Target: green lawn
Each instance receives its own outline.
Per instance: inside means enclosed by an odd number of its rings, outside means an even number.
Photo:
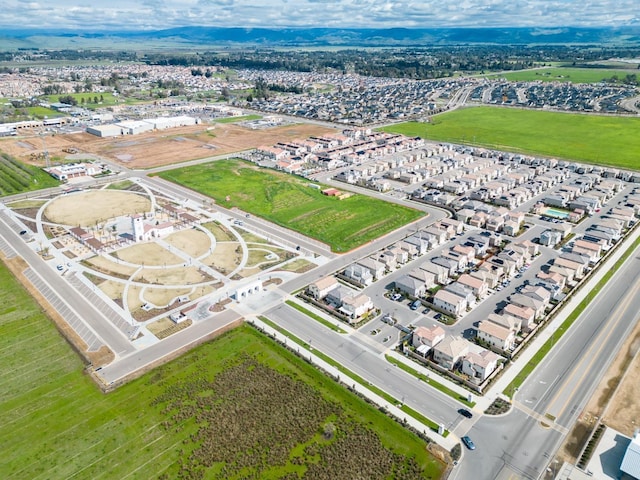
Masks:
[[[471,144],[497,149],[606,165],[638,170],[640,154],[640,118],[587,115],[493,107],[473,107],[457,110],[433,117],[432,124],[409,122],[390,126],[382,130],[413,136],[419,136],[429,140]]]
[[[262,118],[262,115],[253,114],[251,115],[247,115],[235,117],[231,117],[221,118],[215,120],[216,123],[235,123],[247,121],[258,120]]]
[[[0,267],[0,360],[2,364],[0,407],[0,477],[4,479],[78,479],[193,478],[283,478],[286,474],[312,473],[326,467],[332,478],[440,478],[444,467],[426,452],[424,442],[381,413],[250,327],[240,327],[125,386],[105,396],[83,373],[83,365],[43,313],[2,264]],[[372,475],[371,469],[386,471],[386,475]]]
[[[635,69],[626,69],[586,68],[553,67],[551,68],[546,68],[526,70],[514,72],[494,74],[487,74],[486,77],[491,78],[505,78],[510,81],[546,81],[580,83],[597,83],[610,78],[615,75],[619,78],[623,78],[627,75],[640,73]]]
[[[168,171],[158,174],[163,178],[186,186],[215,199],[218,204],[228,208],[236,207],[326,243],[336,252],[345,252],[383,235],[419,218],[422,212],[361,195],[355,195],[342,200],[324,195],[317,189],[309,187],[309,181],[290,175],[270,170],[260,169],[251,163],[238,160],[226,160]]]
[[[21,163],[9,155],[0,152],[0,197],[59,185],[59,182],[39,168]]]
[[[34,107],[25,107],[29,115],[39,118],[51,118],[63,116],[65,114],[45,107],[38,106]]]
[[[84,106],[87,108],[95,108],[109,106],[119,103],[119,99],[109,92],[100,93],[94,92],[90,92],[88,93],[81,93],[61,94],[42,96],[43,99],[48,102],[55,103],[59,102],[60,97],[69,95],[77,100],[79,106]],[[103,98],[102,103],[95,103],[94,101],[97,97],[98,101],[102,97]],[[81,104],[83,98],[86,103]]]

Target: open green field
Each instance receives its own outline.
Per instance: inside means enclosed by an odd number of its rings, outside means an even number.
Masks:
[[[58,186],[59,182],[45,172],[38,168],[20,162],[8,155],[0,152],[0,197],[49,187]]]
[[[413,136],[419,136],[429,140],[471,144],[496,149],[605,165],[637,170],[640,166],[640,118],[587,115],[492,107],[474,107],[457,110],[433,117],[432,123],[408,122],[387,127],[382,130]]]
[[[47,118],[52,118],[57,117],[64,116],[64,114],[55,110],[39,106],[34,107],[25,107],[29,115],[42,119]]]
[[[320,190],[310,187],[309,181],[284,173],[258,168],[252,163],[239,160],[225,160],[167,171],[158,174],[163,178],[186,186],[215,199],[218,204],[228,208],[236,207],[326,243],[336,252],[348,251],[419,218],[422,212],[357,194],[343,200],[323,195]]]
[[[84,106],[88,108],[94,108],[114,105],[122,102],[110,92],[99,93],[90,92],[88,93],[82,93],[60,94],[43,96],[42,98],[51,103],[58,103],[60,97],[69,95],[77,100],[79,106]],[[103,98],[102,103],[93,102],[97,97],[98,101],[102,97]],[[83,98],[85,103],[81,104]]]
[[[251,115],[247,115],[235,117],[229,117],[213,120],[217,123],[235,123],[247,121],[258,120],[262,118],[262,115],[253,114]]]
[[[636,74],[640,73],[637,69],[625,69],[587,68],[551,67],[549,68],[540,68],[506,73],[492,74],[484,75],[488,78],[505,78],[510,81],[549,81],[577,83],[597,83],[609,79],[615,75],[619,78],[623,78],[630,74]]]
[[[7,480],[70,479],[206,478],[211,479],[341,478],[394,479],[440,478],[445,466],[426,451],[424,441],[249,326],[242,326],[127,385],[105,396],[82,372],[83,365],[49,321],[4,266],[0,264],[0,360],[3,366],[0,402],[0,477]]]

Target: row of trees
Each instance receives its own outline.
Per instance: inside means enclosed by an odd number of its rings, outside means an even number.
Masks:
[[[479,45],[475,46],[457,46],[422,48],[407,48],[376,50],[349,49],[330,51],[282,51],[270,49],[259,49],[200,53],[179,55],[158,53],[146,55],[143,59],[147,64],[191,66],[193,76],[212,74],[209,69],[202,70],[201,66],[219,66],[232,69],[253,69],[353,73],[372,76],[424,79],[450,76],[455,72],[486,72],[515,70],[528,68],[536,64],[554,62],[572,62],[577,58],[586,63],[617,57],[640,55],[640,48],[594,48],[590,46],[519,46]]]

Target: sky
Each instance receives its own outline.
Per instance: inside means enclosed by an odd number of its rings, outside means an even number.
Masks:
[[[86,0],[82,2],[71,0],[54,0],[30,1],[3,0],[0,10],[0,26],[6,28],[60,28],[87,31],[100,31],[110,29],[133,30],[152,30],[193,25],[224,27],[308,27],[382,28],[403,27],[408,28],[521,26],[525,27],[600,26],[640,25],[640,4],[638,0],[372,0],[152,0]]]

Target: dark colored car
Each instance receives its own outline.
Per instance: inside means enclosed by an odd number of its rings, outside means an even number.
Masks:
[[[458,412],[459,414],[467,418],[472,418],[473,416],[473,415],[469,410],[462,408],[458,410]]]
[[[464,436],[460,438],[462,441],[469,450],[475,450],[475,445],[471,439],[467,436]]]

